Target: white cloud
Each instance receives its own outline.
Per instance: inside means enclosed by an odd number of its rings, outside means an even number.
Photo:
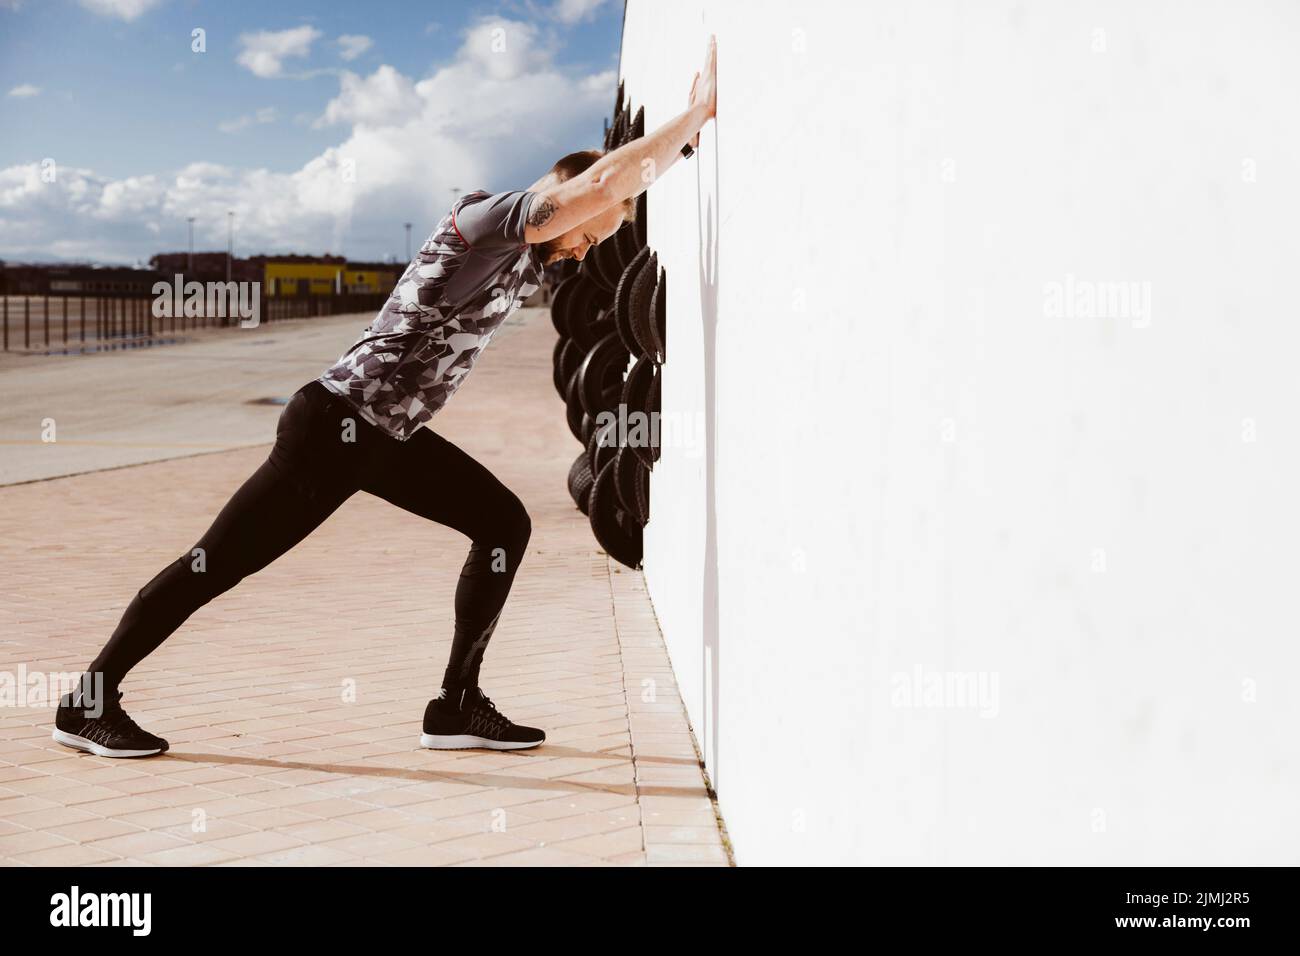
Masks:
[[[352,35],[346,34],[338,37],[337,42],[340,49],[340,57],[344,60],[350,62],[363,54],[373,46],[373,41],[370,37],[363,35]]]
[[[218,125],[219,130],[226,133],[235,133],[253,125],[273,123],[277,117],[277,113],[274,107],[264,107],[251,114],[242,115],[233,120],[222,121]]]
[[[104,16],[114,17],[128,22],[137,18],[150,9],[160,4],[162,0],[80,0],[81,5],[92,12]]]
[[[498,17],[490,17],[480,21],[466,31],[465,40],[458,54],[458,60],[473,69],[482,70],[493,80],[513,80],[527,71],[544,69],[551,59],[553,51],[540,46],[536,27],[531,24],[508,20]]]
[[[239,255],[260,252],[340,253],[360,258],[378,258],[403,251],[403,220],[428,230],[449,207],[453,190],[524,188],[542,175],[556,158],[575,149],[599,146],[600,118],[612,108],[617,79],[612,72],[576,77],[558,68],[528,25],[493,18],[472,27],[455,59],[418,81],[385,64],[366,77],[344,71],[338,93],[319,122],[348,125],[341,140],[292,172],[195,163],[171,173],[108,179],[88,169],[59,166],[56,183],[43,183],[37,162],[0,169],[0,259],[73,258],[129,262],[185,247],[187,216],[196,216],[196,242],[200,247],[225,248],[226,210],[236,211],[236,248]],[[493,38],[504,38],[505,48],[483,46]]]
[[[25,83],[16,86],[9,90],[7,96],[17,98],[28,98],[37,96],[41,91],[40,87],[30,84]]]
[[[557,0],[551,11],[553,17],[566,24],[572,24],[584,19],[588,19],[592,17],[597,9],[603,5],[604,0]]]
[[[374,127],[400,122],[419,112],[422,105],[412,81],[387,64],[380,66],[371,76],[364,78],[346,70],[340,75],[341,91],[327,106],[324,115],[315,123],[317,127],[339,123],[347,123]]]
[[[309,54],[313,43],[322,33],[312,26],[303,26],[281,31],[261,31],[256,33],[240,35],[239,40],[242,49],[236,59],[238,63],[263,79],[281,76],[284,60],[293,57],[303,58]]]
[[[588,76],[581,81],[581,88],[588,93],[604,95],[610,91],[617,89],[617,70],[610,69],[601,73]],[[609,110],[612,114],[612,102]]]

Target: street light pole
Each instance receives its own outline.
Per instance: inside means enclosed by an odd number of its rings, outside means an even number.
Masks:
[[[406,261],[409,262],[411,258],[411,244],[410,240],[411,236],[411,229],[413,224],[409,222],[404,223],[406,242]]]

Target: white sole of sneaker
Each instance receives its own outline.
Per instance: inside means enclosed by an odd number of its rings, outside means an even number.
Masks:
[[[162,749],[131,750],[111,749],[76,735],[56,729],[53,732],[53,738],[57,743],[98,756],[110,758],[125,758],[151,756],[161,753]]]
[[[420,740],[421,747],[426,749],[445,750],[473,749],[510,750],[529,749],[538,746],[545,741],[529,742],[515,742],[499,741],[472,735],[438,735],[422,734]]]

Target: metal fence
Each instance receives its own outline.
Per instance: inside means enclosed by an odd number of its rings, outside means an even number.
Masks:
[[[3,350],[100,349],[156,344],[160,338],[204,328],[238,327],[242,320],[239,315],[220,315],[154,316],[154,295],[108,295],[50,294],[46,295],[0,295],[0,324],[3,330]],[[377,311],[389,297],[385,293],[272,297],[261,294],[258,303],[259,324],[302,318]]]

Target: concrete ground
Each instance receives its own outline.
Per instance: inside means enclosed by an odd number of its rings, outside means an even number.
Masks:
[[[438,430],[490,466],[526,502],[535,525],[529,552],[483,667],[483,686],[511,718],[548,729],[548,743],[529,753],[431,752],[417,747],[422,708],[436,689],[450,644],[453,588],[467,543],[461,536],[360,493],[290,554],[203,609],[127,679],[124,704],[141,725],[170,739],[171,753],[147,760],[113,761],[68,751],[49,740],[54,694],[95,655],[135,591],[199,537],[218,508],[266,455],[280,408],[250,401],[289,395],[344,350],[367,319],[356,316],[202,333],[186,344],[89,356],[16,358],[0,366],[6,402],[0,409],[0,553],[7,587],[0,601],[0,861],[10,865],[727,864],[728,855],[643,580],[601,553],[564,487],[568,466],[578,451],[550,382],[551,327],[544,310],[525,309],[503,330],[457,398],[435,420]],[[51,418],[57,440],[41,440]]]
[[[5,385],[6,402],[0,408],[0,485],[212,451],[265,444],[273,439],[279,406],[251,404],[261,399],[287,397],[341,354],[369,319],[355,315],[276,323],[253,329],[210,329],[183,333],[184,344],[66,356],[14,353],[0,354],[0,379]]]

